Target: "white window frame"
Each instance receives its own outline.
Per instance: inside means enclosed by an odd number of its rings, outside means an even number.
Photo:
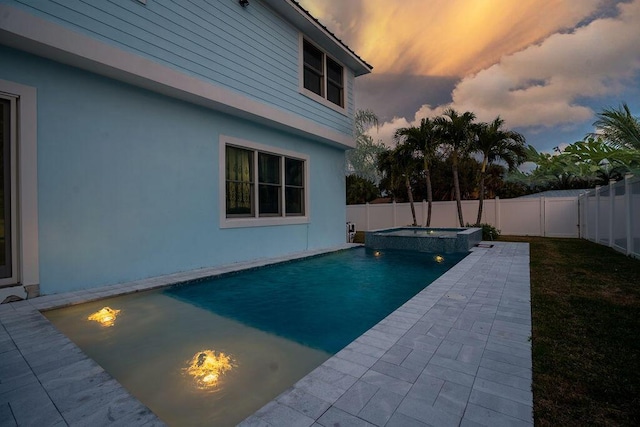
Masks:
[[[15,173],[17,178],[15,196],[17,215],[14,220],[15,227],[14,241],[17,246],[13,255],[17,260],[16,270],[17,276],[12,280],[23,286],[40,284],[39,271],[38,215],[37,172],[37,93],[36,88],[0,79],[0,94],[4,97],[15,99],[15,124],[17,138],[15,142]]]
[[[342,114],[347,115],[347,98],[348,88],[347,69],[344,64],[332,56],[327,54],[325,50],[309,39],[300,34],[299,39],[299,89],[300,93]],[[315,47],[323,53],[323,82],[324,94],[321,96],[310,90],[304,87],[304,45],[305,41]],[[326,57],[328,57],[342,67],[343,91],[343,106],[335,104],[327,99],[328,76],[327,69]]]
[[[230,228],[253,227],[285,225],[306,224],[310,222],[310,203],[309,199],[310,189],[310,159],[308,155],[229,136],[220,135],[219,142],[219,206],[220,228]],[[304,162],[304,215],[286,216],[285,184],[284,168],[281,168],[282,181],[281,216],[259,216],[257,205],[259,200],[258,195],[257,157],[258,152],[296,159]],[[239,148],[254,151],[255,182],[254,187],[254,199],[255,207],[253,216],[239,217],[227,217],[226,210],[226,149],[228,145]]]

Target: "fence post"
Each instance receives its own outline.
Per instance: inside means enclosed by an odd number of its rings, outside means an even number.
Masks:
[[[614,220],[615,198],[615,187],[614,189],[615,180],[611,179],[609,182],[609,200],[610,198],[609,207],[609,222],[608,226],[609,230],[609,241],[608,246],[613,248],[614,238],[613,234],[614,226]]]
[[[495,225],[496,229],[500,230],[501,228],[500,206],[500,199],[497,195],[494,200],[495,218]]]
[[[545,198],[546,197],[542,196],[539,198],[540,202],[540,233],[542,237],[546,237],[546,220],[545,216],[546,210],[546,205]]]
[[[584,193],[579,196],[578,201],[578,210],[579,214],[578,217],[579,237],[581,238],[588,239],[588,226],[587,228],[588,220],[588,193]]]
[[[597,185],[595,188],[596,193],[595,196],[595,207],[596,205],[595,214],[595,227],[594,240],[597,244],[599,241],[599,218],[600,196],[600,192],[601,186]]]
[[[631,189],[631,185],[630,181],[633,176],[634,175],[630,173],[626,173],[624,178],[625,192],[624,200],[625,210],[625,218],[626,244],[626,255],[631,255],[633,250],[632,221]]]
[[[365,209],[366,225],[365,223],[366,227],[365,231],[369,231],[370,229],[370,217],[369,202],[366,202]]]

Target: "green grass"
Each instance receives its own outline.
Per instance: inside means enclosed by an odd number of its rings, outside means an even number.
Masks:
[[[522,241],[530,243],[531,265],[534,419],[537,426],[600,425],[640,425],[640,260],[629,258],[609,248],[583,240],[501,236],[501,241]]]

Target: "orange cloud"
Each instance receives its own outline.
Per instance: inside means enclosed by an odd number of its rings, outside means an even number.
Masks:
[[[376,73],[386,73],[462,77],[486,68],[498,62],[502,56],[514,53],[543,40],[554,33],[571,28],[596,11],[602,0],[580,0],[579,4],[574,0],[488,0],[471,2],[467,0],[406,0],[400,1],[378,0],[299,0],[300,4],[349,44],[356,52],[373,65]]]

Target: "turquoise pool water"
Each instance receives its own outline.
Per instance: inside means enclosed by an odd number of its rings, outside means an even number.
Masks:
[[[46,312],[47,318],[129,391],[170,426],[234,426],[273,399],[417,293],[461,259],[464,255],[445,255],[437,260],[434,254],[399,251],[380,251],[359,248],[228,275],[196,283],[117,297]],[[228,362],[228,366],[207,375],[192,372],[193,366],[206,368],[211,360],[207,355],[217,356],[215,363]],[[109,307],[112,319],[106,325],[92,320],[105,307]]]
[[[198,283],[172,287],[166,290],[165,294],[226,317],[294,341],[300,344],[331,353],[335,353],[365,332],[437,278],[467,254],[451,254],[437,260],[435,254],[406,251],[378,251],[362,248],[358,248],[308,259],[301,262],[292,262],[226,276]]]

